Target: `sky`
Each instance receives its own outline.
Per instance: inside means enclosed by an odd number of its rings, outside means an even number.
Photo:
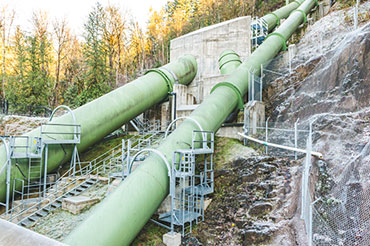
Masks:
[[[97,0],[0,0],[0,6],[7,5],[10,9],[15,9],[16,13],[15,25],[20,25],[27,30],[31,28],[30,20],[34,11],[42,10],[48,12],[48,16],[51,22],[56,18],[61,18],[65,17],[68,21],[70,27],[74,30],[77,35],[82,35],[83,25],[86,21],[90,10],[96,4]],[[122,9],[128,10],[132,15],[134,20],[137,20],[140,26],[145,27],[149,17],[149,10],[151,6],[155,10],[159,10],[168,0],[98,0],[104,7],[109,3],[117,5]]]

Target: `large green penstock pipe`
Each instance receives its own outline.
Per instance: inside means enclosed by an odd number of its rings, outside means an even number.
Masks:
[[[92,211],[91,215],[66,238],[65,243],[72,245],[127,245],[132,241],[159,206],[168,193],[169,180],[165,163],[157,154],[153,153],[150,157],[143,162],[135,171],[124,180],[119,187]],[[305,0],[297,11],[292,12],[289,18],[270,36],[265,40],[263,44],[252,53],[245,62],[238,67],[225,81],[215,86],[210,96],[194,110],[190,117],[200,123],[204,130],[217,131],[226,118],[238,105],[243,104],[242,97],[247,91],[249,80],[248,72],[252,69],[259,75],[260,64],[265,63],[272,59],[286,44],[281,41],[288,39],[303,21],[304,17],[315,4],[315,0]],[[191,120],[187,119],[170,135],[163,142],[158,149],[171,164],[173,152],[178,149],[190,148],[192,139],[192,130],[198,130],[197,125]]]
[[[99,141],[107,135],[146,110],[155,104],[159,103],[165,99],[171,91],[174,83],[187,84],[191,82],[195,76],[197,71],[197,66],[195,58],[191,55],[187,55],[158,69],[149,70],[145,75],[107,94],[74,110],[77,124],[81,125],[81,141],[78,147],[79,151],[84,151],[86,148]],[[49,145],[48,172],[55,170],[63,162],[70,159],[72,150],[71,146],[64,145],[63,148],[59,145]],[[5,201],[6,193],[6,170],[0,175],[0,201]],[[67,114],[61,117],[55,119],[50,123],[73,123],[69,114]],[[6,160],[5,148],[2,144],[0,147],[0,171]],[[12,169],[12,178],[19,178],[23,179],[21,172],[13,164]],[[28,175],[28,161],[23,162],[19,162],[19,167],[26,176]],[[53,126],[47,126],[47,132],[68,131],[72,131],[72,129],[53,128]],[[38,128],[25,135],[32,137],[40,136],[40,129]],[[71,139],[71,135],[57,135],[61,139]],[[45,138],[49,137],[46,134]]]
[[[283,19],[287,18],[292,11],[296,9],[301,5],[304,0],[297,0],[293,1],[287,5],[272,12],[268,14],[261,18],[268,24],[268,31],[269,31],[273,30],[275,26],[280,25],[280,20]]]

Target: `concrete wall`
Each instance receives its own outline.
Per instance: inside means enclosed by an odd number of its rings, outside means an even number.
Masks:
[[[251,19],[248,15],[247,17],[241,17],[214,25],[207,27],[201,29],[172,40],[170,46],[170,62],[185,54],[190,54],[195,56],[198,64],[198,72],[193,82],[189,86],[175,85],[174,90],[177,94],[177,102],[178,116],[184,116],[190,114],[192,110],[187,105],[200,104],[209,94],[214,85],[224,80],[225,76],[220,75],[218,64],[219,55],[226,49],[232,49],[240,55],[242,60],[246,59],[250,53],[250,27]]]

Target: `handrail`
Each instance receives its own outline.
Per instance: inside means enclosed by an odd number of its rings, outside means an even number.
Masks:
[[[5,145],[6,155],[6,159],[5,163],[0,171],[0,174],[1,176],[2,172],[4,172],[6,165],[7,167],[6,163],[9,161],[10,153],[9,148],[4,138],[4,137],[1,136],[0,139],[3,143],[4,147]]]
[[[147,148],[149,149],[145,149],[141,150],[135,154],[133,158],[130,162],[130,165],[128,169],[128,172],[130,175],[133,163],[140,154],[144,152],[152,152],[158,155],[165,163],[168,170],[168,175],[171,179],[172,176],[171,171],[171,167],[168,161],[164,155],[159,150],[155,149]]]
[[[307,151],[303,149],[292,147],[276,144],[267,142],[260,140],[257,139],[246,135],[242,133],[238,132],[238,136],[239,135],[247,139],[264,145],[273,147],[280,148],[292,151],[299,152],[307,154]],[[311,155],[315,156],[321,159],[323,159],[323,157],[322,153],[318,152],[310,151]]]
[[[169,131],[173,124],[177,121],[181,119],[188,119],[194,122],[198,127],[200,131],[204,131],[202,127],[198,121],[190,117],[189,117],[183,116],[185,117],[179,117],[173,120],[168,126],[165,133],[165,137],[163,138],[167,138],[168,134]],[[203,135],[202,136],[203,138]]]
[[[49,119],[49,122],[51,122],[53,118],[55,113],[60,109],[65,109],[71,114],[73,122],[75,126],[75,130],[74,131],[75,133],[74,140],[77,140],[79,136],[78,133],[80,134],[82,133],[78,132],[78,127],[75,115],[74,114],[70,107],[69,107],[65,105],[60,105],[56,107],[52,112]],[[66,126],[69,126],[67,123]]]
[[[48,195],[44,198],[50,198],[48,203],[36,211],[39,211],[53,203],[81,185],[81,184],[76,185],[64,192],[59,196],[57,196],[58,192],[66,188],[71,186],[71,182],[77,184],[81,180],[86,179],[87,181],[89,175],[93,175],[94,172],[98,172],[93,176],[97,175],[98,176],[101,171],[105,172],[106,166],[102,165],[105,161],[110,160],[121,155],[122,150],[121,146],[122,142],[111,149],[105,152],[99,156],[92,160],[88,162],[81,162],[87,164],[85,167],[79,169],[77,172],[80,172],[81,176],[71,177],[73,180],[72,181],[59,186],[56,191],[50,191],[55,188],[51,186],[47,188],[45,193]],[[10,222],[22,216],[26,213],[35,208],[39,206],[39,202],[30,207],[11,217]],[[62,179],[70,177],[69,174],[73,167],[71,167],[60,177],[59,177],[55,183],[61,183]],[[136,145],[139,140],[148,136],[150,134],[146,134],[136,139]],[[22,205],[18,205],[10,210],[10,212],[15,211],[15,209]],[[115,167],[110,164],[108,170]],[[19,223],[25,219],[23,218],[19,219]],[[129,139],[137,137],[136,134]],[[56,197],[55,200],[51,198]]]

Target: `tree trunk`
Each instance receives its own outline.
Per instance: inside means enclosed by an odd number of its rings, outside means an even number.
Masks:
[[[5,101],[6,96],[5,89],[5,85],[6,69],[5,61],[6,51],[6,44],[5,30],[5,26],[4,24],[2,36],[3,50],[3,64],[2,73],[3,71],[2,78],[2,96]]]

